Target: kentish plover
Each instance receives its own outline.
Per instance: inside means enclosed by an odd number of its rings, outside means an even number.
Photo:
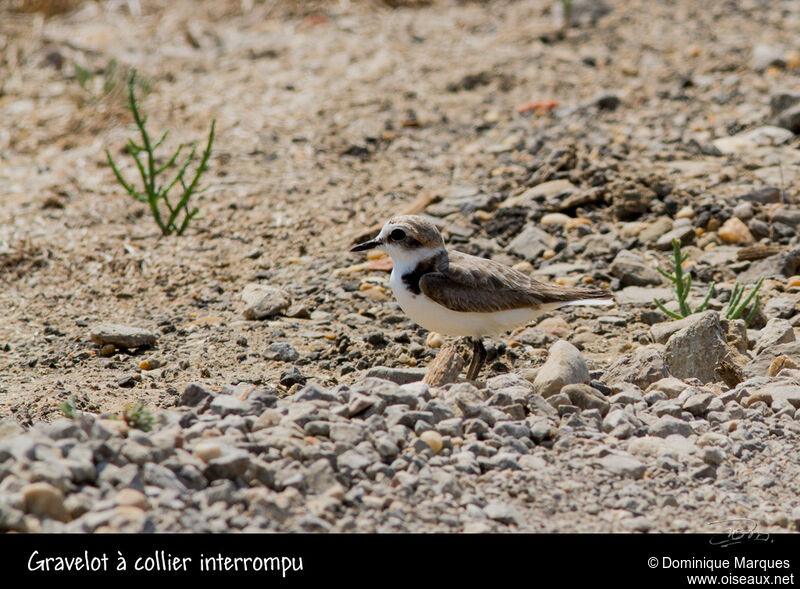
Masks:
[[[392,218],[385,224],[375,239],[357,245],[349,251],[356,252],[376,248],[388,252],[393,262],[390,285],[401,308],[421,327],[445,335],[470,337],[473,347],[473,356],[466,375],[468,381],[476,378],[486,358],[482,337],[507,331],[563,305],[611,304],[610,293],[600,289],[585,287],[569,287],[541,282],[498,262],[446,249],[442,236],[434,224],[421,216],[405,215]]]

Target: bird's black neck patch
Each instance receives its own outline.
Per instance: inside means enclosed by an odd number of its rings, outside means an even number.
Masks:
[[[420,281],[423,275],[429,273],[437,271],[439,256],[434,256],[421,261],[420,261],[413,270],[402,275],[401,277],[403,284],[407,287],[409,291],[415,295],[419,295],[421,291],[420,288]]]

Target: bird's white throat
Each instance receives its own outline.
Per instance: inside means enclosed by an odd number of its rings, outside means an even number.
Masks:
[[[443,248],[420,248],[410,249],[390,244],[381,248],[389,254],[393,262],[393,268],[392,272],[393,278],[396,272],[399,280],[405,274],[412,272],[417,268],[419,264],[427,260],[440,256],[447,251]]]

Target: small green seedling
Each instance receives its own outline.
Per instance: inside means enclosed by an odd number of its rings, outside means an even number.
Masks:
[[[62,412],[63,416],[69,419],[74,419],[78,410],[78,405],[77,407],[78,400],[75,395],[71,395],[68,399],[63,402],[59,404],[59,408]]]
[[[181,163],[177,163],[185,144],[181,144],[163,166],[156,163],[157,159],[154,153],[167,137],[166,130],[157,142],[153,143],[145,127],[147,116],[141,113],[135,95],[135,85],[136,71],[132,69],[128,82],[129,105],[127,107],[132,113],[141,137],[141,144],[129,138],[127,146],[128,151],[135,161],[143,186],[137,189],[123,177],[109,151],[106,152],[109,163],[118,181],[130,196],[149,205],[152,215],[163,235],[177,234],[182,236],[190,221],[199,214],[199,209],[190,207],[190,200],[194,195],[205,191],[198,188],[200,178],[206,170],[214,138],[216,120],[212,121],[206,147],[190,180],[187,175],[189,166],[194,162],[197,147],[197,143],[193,144],[186,158]],[[160,179],[166,170],[175,169],[175,176],[162,183]],[[172,199],[169,194],[178,183],[181,190],[176,200]]]
[[[754,288],[743,302],[740,302],[744,292],[745,288],[737,282],[735,283],[725,315],[727,319],[738,319],[752,301],[753,301],[752,307],[745,318],[745,322],[749,324],[757,312],[759,306],[760,298],[757,294],[763,283],[764,277],[761,277]]]
[[[687,300],[691,286],[691,274],[684,276],[682,266],[689,254],[682,254],[679,240],[675,239],[672,243],[673,247],[673,274],[666,273],[659,265],[656,270],[673,283],[672,292],[679,305],[679,312],[677,313],[668,310],[659,300],[654,298],[654,301],[660,310],[670,317],[676,319],[682,319],[691,314],[705,310],[713,294],[716,283],[712,283],[701,305],[694,310],[689,307]],[[736,282],[724,317],[730,320],[739,318],[749,305],[754,302],[744,321],[749,324],[757,312],[760,300],[757,294],[764,280],[762,277],[744,301],[741,301],[745,288]]]
[[[146,432],[151,430],[155,422],[155,418],[151,412],[142,401],[138,401],[136,404],[127,406],[124,411],[122,416],[127,425],[132,428],[139,429]]]
[[[682,254],[679,240],[673,239],[672,243],[673,249],[673,274],[668,273],[659,266],[657,266],[658,272],[673,283],[672,290],[674,296],[679,305],[679,313],[673,312],[667,309],[658,299],[654,298],[654,301],[660,310],[670,317],[676,319],[682,319],[694,313],[700,312],[706,309],[708,303],[713,295],[715,283],[713,282],[700,306],[693,310],[690,307],[687,300],[691,287],[691,273],[684,276],[682,264],[688,258],[688,254]]]

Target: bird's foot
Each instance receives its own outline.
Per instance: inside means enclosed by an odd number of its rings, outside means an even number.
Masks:
[[[472,337],[471,341],[473,349],[473,355],[468,369],[466,375],[466,379],[470,381],[475,381],[482,368],[487,356],[486,350],[480,338]]]

